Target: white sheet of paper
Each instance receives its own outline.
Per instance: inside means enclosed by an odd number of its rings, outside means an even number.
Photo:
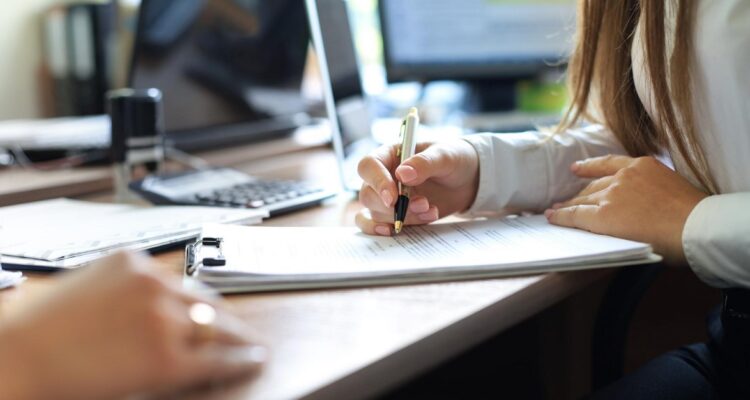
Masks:
[[[224,237],[223,251],[228,263],[226,268],[203,268],[200,272],[215,276],[242,273],[265,275],[345,274],[382,273],[405,270],[414,271],[461,267],[474,268],[479,267],[547,265],[564,261],[606,260],[610,258],[645,257],[652,252],[649,245],[552,225],[542,216],[530,216],[410,227],[401,234],[393,237],[366,236],[354,228],[281,228],[208,225],[204,227],[203,237]]]
[[[170,206],[166,207],[142,207],[126,205],[94,203],[65,199],[57,199],[0,208],[0,254],[10,257],[52,262],[100,253],[122,248],[146,248],[138,245],[157,243],[176,236],[198,236],[203,223],[256,223],[266,216],[266,212],[254,210],[222,208]]]

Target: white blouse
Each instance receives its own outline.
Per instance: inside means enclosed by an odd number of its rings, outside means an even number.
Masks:
[[[697,275],[707,283],[716,287],[750,287],[750,0],[699,0],[695,27],[693,83],[695,118],[700,139],[720,194],[708,197],[699,203],[689,216],[682,237],[687,260]],[[614,136],[598,124],[580,129],[572,130],[545,140],[547,135],[540,132],[527,132],[512,134],[483,134],[466,137],[480,156],[480,181],[478,194],[468,213],[478,215],[508,210],[542,211],[554,202],[566,200],[578,193],[587,182],[570,173],[568,166],[576,160],[609,154],[624,154],[623,148]],[[640,25],[633,46],[633,72],[639,97],[648,111],[653,114],[650,85],[643,61]],[[675,170],[693,182],[697,182],[675,150],[665,149],[671,155]],[[667,23],[667,35],[671,37],[674,23]]]

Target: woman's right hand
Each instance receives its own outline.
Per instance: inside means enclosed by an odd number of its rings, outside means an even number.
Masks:
[[[412,187],[410,200],[405,225],[427,224],[454,213],[463,211],[469,208],[473,202],[477,192],[479,179],[479,163],[478,156],[473,146],[464,140],[457,139],[449,141],[433,143],[421,143],[416,146],[416,154],[399,165],[400,160],[396,156],[398,145],[383,146],[360,162],[358,170],[364,182],[359,197],[365,208],[357,214],[356,223],[365,234],[390,236],[393,230],[394,214],[394,206],[398,195],[397,180],[403,184]]]
[[[0,326],[0,398],[27,399],[85,399],[120,398],[126,395],[141,393],[161,394],[213,382],[236,378],[257,372],[265,356],[265,349],[254,344],[244,323],[222,309],[217,300],[196,295],[182,290],[177,284],[156,274],[153,261],[143,255],[122,253],[108,258],[81,271],[76,271],[56,282],[53,291],[17,314],[4,318]],[[214,323],[202,328],[189,315],[196,303],[213,304],[216,314]],[[201,305],[203,312],[211,311],[211,307]]]

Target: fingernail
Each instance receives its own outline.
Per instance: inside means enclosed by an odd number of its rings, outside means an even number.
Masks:
[[[579,168],[582,163],[581,161],[576,161],[570,166],[570,170],[573,172],[579,171],[578,170]]]
[[[388,190],[383,190],[381,193],[381,198],[385,206],[387,207],[391,206],[393,200],[392,196]]]
[[[415,201],[411,202],[409,209],[409,211],[410,211],[417,214],[422,213],[429,211],[430,207],[429,202],[425,199],[422,198]]]
[[[407,165],[405,166],[400,166],[397,170],[398,173],[400,178],[401,178],[402,182],[407,183],[412,181],[416,179],[417,177],[417,173],[415,169],[412,167]]]
[[[431,211],[423,213],[417,215],[418,218],[422,221],[433,221],[437,219],[438,218],[437,213],[436,211]]]
[[[555,210],[550,209],[546,209],[544,213],[545,217],[548,219],[553,215],[554,211]]]
[[[389,227],[381,226],[383,225],[378,225],[374,229],[377,234],[383,236],[390,236],[391,232]]]

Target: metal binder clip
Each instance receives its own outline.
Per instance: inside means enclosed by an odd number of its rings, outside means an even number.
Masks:
[[[222,247],[223,239],[219,238],[202,238],[202,246],[212,246],[217,247],[218,253],[215,257],[205,258],[203,259],[202,264],[209,267],[216,266],[222,266],[226,265],[226,260],[223,254]]]
[[[212,238],[206,237],[186,246],[186,274],[190,276],[194,274],[201,266],[211,267],[226,266],[226,259],[224,256],[222,247],[223,239],[219,238]],[[197,260],[198,252],[203,246],[212,247],[216,247],[217,251],[217,255],[213,257],[205,257],[201,260]]]

